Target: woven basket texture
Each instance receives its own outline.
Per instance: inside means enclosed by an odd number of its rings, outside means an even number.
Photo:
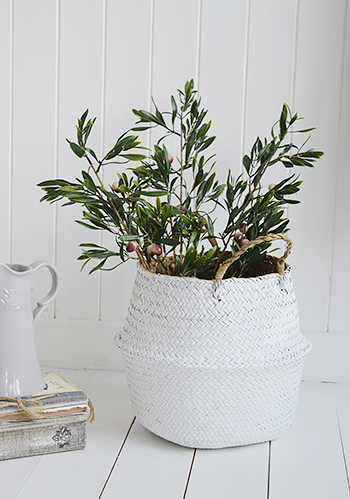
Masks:
[[[116,343],[123,352],[133,408],[140,423],[159,436],[184,446],[200,448],[217,448],[250,444],[275,439],[282,435],[290,425],[294,416],[304,360],[311,347],[310,343],[300,332],[298,313],[290,267],[284,275],[272,274],[251,278],[230,278],[220,282],[153,274],[139,267],[124,328],[116,337]]]

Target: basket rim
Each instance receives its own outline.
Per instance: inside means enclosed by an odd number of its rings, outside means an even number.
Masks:
[[[267,279],[273,277],[278,277],[282,278],[287,275],[291,274],[292,269],[290,265],[287,266],[283,275],[281,275],[277,272],[273,272],[259,276],[251,277],[230,277],[217,282],[214,277],[214,279],[200,279],[194,276],[173,276],[173,275],[150,272],[150,271],[142,267],[142,266],[138,261],[137,266],[137,271],[143,272],[146,275],[148,275],[166,279],[167,278],[176,279],[184,281],[188,280],[200,282],[205,283],[213,283],[217,285],[232,282],[236,282],[251,281],[249,282],[259,281],[263,279]]]

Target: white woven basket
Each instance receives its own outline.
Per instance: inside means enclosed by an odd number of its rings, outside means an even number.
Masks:
[[[136,416],[142,425],[159,436],[184,446],[200,448],[217,448],[250,444],[275,439],[282,435],[290,425],[294,416],[304,360],[311,347],[309,341],[300,334],[299,321],[290,268],[283,275],[272,274],[251,278],[229,278],[220,282],[153,274],[139,267],[124,328],[116,337],[116,343],[123,352],[132,403]]]

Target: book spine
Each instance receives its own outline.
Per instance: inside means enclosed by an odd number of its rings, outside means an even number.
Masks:
[[[74,417],[62,417],[46,420],[37,420],[27,424],[15,425],[8,424],[0,430],[0,461],[8,459],[62,452],[85,449],[86,443],[86,416],[74,415]]]

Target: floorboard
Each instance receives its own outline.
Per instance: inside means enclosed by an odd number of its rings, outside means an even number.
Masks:
[[[178,499],[183,497],[194,450],[176,445],[154,435],[144,428],[136,421],[132,429],[103,494],[103,499],[115,499],[116,497],[138,499]]]
[[[248,446],[215,450],[198,450],[195,459],[189,483],[186,499],[230,499],[234,498],[245,499],[266,499],[267,490],[267,486],[269,451],[269,445],[267,443]]]
[[[338,424],[335,397],[337,388],[336,384],[316,383],[302,383],[300,391],[298,409],[293,425],[285,435],[272,443],[271,456],[271,470],[270,493],[269,499],[336,499],[349,499],[349,492]]]
[[[349,491],[349,498],[350,496],[350,427],[350,383],[338,383],[335,388],[335,397],[341,442],[343,454],[345,470],[347,478],[347,482]]]
[[[4,461],[0,462],[0,499],[7,499],[132,499],[349,499],[350,431],[350,384],[305,382],[301,385],[298,408],[293,425],[283,437],[271,443],[217,450],[192,450],[170,443],[145,430],[134,417],[130,402],[125,374],[117,371],[98,371],[55,369],[65,377],[85,390],[95,406],[96,421],[87,427],[88,438],[86,450]]]

